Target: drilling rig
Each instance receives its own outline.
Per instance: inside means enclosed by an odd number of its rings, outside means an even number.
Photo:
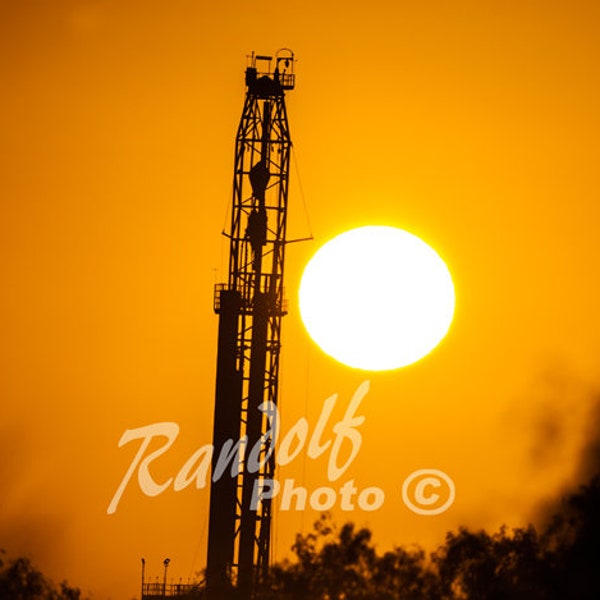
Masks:
[[[256,494],[265,481],[273,479],[275,468],[274,439],[269,416],[278,402],[278,389],[282,318],[286,313],[284,294],[284,265],[291,143],[284,94],[295,87],[294,56],[290,50],[282,49],[274,57],[251,54],[245,73],[246,97],[236,138],[231,219],[228,232],[224,232],[229,241],[228,281],[215,287],[214,308],[219,317],[213,440],[213,456],[210,498],[206,584],[207,600],[250,600],[266,574],[269,565],[271,529],[271,499],[264,499],[256,504]],[[223,468],[224,456],[229,460],[227,469]]]

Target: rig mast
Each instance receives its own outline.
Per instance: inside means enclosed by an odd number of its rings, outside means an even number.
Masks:
[[[281,321],[286,312],[283,283],[290,153],[291,144],[284,98],[285,92],[294,88],[294,53],[284,48],[273,57],[252,55],[245,73],[247,92],[236,139],[232,210],[230,228],[226,235],[230,241],[229,270],[228,283],[215,286],[214,308],[219,317],[217,367],[213,438],[214,455],[212,465],[206,582],[208,600],[249,600],[266,573],[269,564],[271,519],[271,501],[265,499],[253,508],[253,496],[263,483],[274,476],[275,460],[266,406],[277,406]],[[227,449],[231,459],[223,473],[223,459],[219,460],[223,449]]]

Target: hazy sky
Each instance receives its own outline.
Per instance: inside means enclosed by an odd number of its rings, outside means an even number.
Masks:
[[[297,56],[297,87],[286,100],[297,162],[291,181],[289,237],[315,236],[314,242],[290,246],[285,267],[290,313],[284,320],[281,395],[284,431],[304,415],[313,429],[326,397],[339,394],[334,420],[340,418],[357,386],[369,379],[371,388],[357,412],[365,416],[360,453],[340,482],[353,479],[358,489],[377,485],[387,496],[380,511],[335,512],[335,519],[371,526],[378,546],[419,543],[432,550],[449,528],[527,524],[542,504],[576,481],[590,425],[600,348],[599,284],[600,18],[596,1],[300,1],[280,3],[114,0],[21,1],[0,4],[0,189],[0,298],[0,545],[9,555],[28,554],[48,574],[93,592],[95,598],[132,598],[137,592],[141,556],[151,576],[162,575],[162,559],[171,557],[170,575],[186,579],[205,566],[208,489],[168,490],[154,498],[144,496],[133,479],[112,516],[106,510],[140,443],[117,447],[124,430],[169,420],[180,425],[179,438],[151,469],[158,482],[174,476],[196,449],[211,441],[217,322],[212,309],[213,283],[225,280],[228,246],[222,235],[231,194],[234,138],[243,103],[246,54],[291,47]],[[371,224],[396,225],[421,236],[443,256],[455,278],[457,311],[449,336],[431,355],[409,368],[374,375],[346,368],[323,355],[308,338],[299,319],[296,294],[303,265],[323,242],[352,227]],[[456,485],[455,505],[440,516],[416,516],[402,502],[400,488],[408,474],[422,468],[442,469]],[[296,532],[309,530],[317,512],[281,512],[276,520],[275,558],[286,556]],[[281,473],[311,490],[328,485],[326,457],[313,461],[302,455]]]

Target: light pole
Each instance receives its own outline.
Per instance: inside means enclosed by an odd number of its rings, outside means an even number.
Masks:
[[[163,562],[164,566],[164,570],[163,591],[163,597],[166,597],[166,590],[167,574],[167,570],[170,562],[170,558],[166,558]]]
[[[144,598],[144,593],[145,573],[145,559],[141,558],[142,567],[141,574],[141,599],[143,600]]]

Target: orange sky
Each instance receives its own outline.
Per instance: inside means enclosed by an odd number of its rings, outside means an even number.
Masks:
[[[56,580],[65,578],[101,599],[132,598],[137,592],[141,556],[154,577],[168,555],[172,577],[186,579],[204,566],[209,492],[190,488],[148,499],[132,481],[113,516],[105,511],[135,453],[137,442],[117,448],[124,430],[169,420],[181,426],[178,440],[156,466],[156,480],[174,475],[196,448],[211,441],[217,321],[212,309],[213,284],[224,279],[228,246],[221,236],[231,192],[234,138],[243,105],[245,54],[291,47],[297,56],[297,86],[287,99],[299,173],[292,176],[289,223],[290,238],[314,233],[316,241],[289,247],[286,268],[290,313],[284,320],[281,390],[284,430],[305,415],[313,427],[326,397],[338,392],[338,419],[361,381],[372,383],[359,411],[365,418],[361,452],[341,481],[353,478],[359,488],[375,485],[386,491],[385,505],[377,512],[336,513],[336,519],[371,526],[378,546],[419,543],[433,549],[449,528],[526,524],[543,501],[554,496],[577,476],[600,353],[598,203],[600,14],[594,1],[527,1],[316,2],[308,0],[253,7],[248,2],[31,0],[0,5],[0,172],[1,198],[0,391],[0,544],[10,555],[27,554]],[[351,227],[370,224],[396,225],[419,235],[441,253],[454,277],[457,295],[456,319],[447,338],[428,358],[400,371],[372,374],[351,370],[326,357],[310,342],[301,325],[295,296],[303,265],[322,242]],[[412,514],[401,501],[400,487],[411,471],[427,467],[445,470],[456,483],[456,501],[449,511],[433,518]],[[309,530],[317,512],[279,514],[274,545],[276,559],[285,556],[296,532]],[[299,458],[279,475],[300,480],[308,491],[327,484],[326,462]],[[310,226],[300,197],[302,183]]]

